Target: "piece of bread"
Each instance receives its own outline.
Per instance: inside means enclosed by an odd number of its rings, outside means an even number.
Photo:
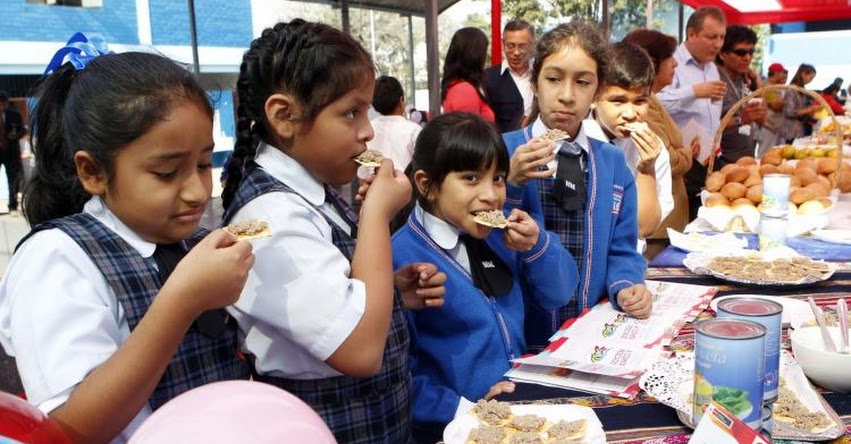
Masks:
[[[744,184],[736,182],[729,182],[722,187],[721,192],[725,197],[731,201],[741,197],[745,197],[748,188]]]
[[[736,182],[740,183],[745,181],[749,177],[750,173],[747,168],[742,166],[736,165],[727,172],[727,183]]]
[[[502,211],[502,210],[481,211],[475,214],[474,221],[478,224],[494,228],[504,228],[509,224]]]
[[[713,192],[719,191],[723,186],[726,182],[726,173],[719,171],[712,172],[707,178],[705,186],[708,191]]]
[[[735,163],[742,166],[752,165],[756,165],[757,163],[756,159],[754,157],[750,156],[746,156],[739,158]]]
[[[716,192],[709,195],[706,199],[704,204],[706,207],[710,207],[729,206],[730,202],[721,192]]]
[[[272,232],[267,222],[259,219],[253,219],[234,223],[223,228],[223,230],[232,234],[240,240],[247,240],[271,236]]]
[[[383,154],[377,150],[367,149],[354,158],[355,161],[360,164],[367,167],[376,167],[380,166],[383,158]]]
[[[746,193],[746,198],[750,200],[754,205],[760,204],[762,202],[763,194],[763,184],[758,184],[753,186],[749,187]]]

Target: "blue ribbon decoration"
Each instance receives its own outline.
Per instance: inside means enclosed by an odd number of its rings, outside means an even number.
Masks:
[[[104,38],[98,34],[92,34],[90,38],[80,32],[76,32],[68,41],[65,46],[56,52],[45,70],[43,76],[47,76],[59,68],[66,63],[71,63],[77,71],[82,70],[95,58],[102,55],[114,53],[108,47]]]

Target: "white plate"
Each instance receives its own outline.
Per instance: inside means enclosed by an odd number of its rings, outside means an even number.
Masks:
[[[702,252],[722,250],[723,251],[738,250],[747,248],[748,244],[746,239],[736,237],[732,232],[726,232],[718,234],[708,235],[694,232],[686,234],[669,228],[667,230],[671,245],[688,252]]]
[[[511,410],[514,415],[534,414],[545,418],[552,423],[561,420],[571,421],[585,418],[587,422],[586,435],[583,444],[606,444],[606,437],[602,425],[593,410],[588,407],[568,404],[556,405],[529,404],[527,405],[512,405]],[[444,444],[465,444],[472,429],[480,425],[477,419],[470,412],[458,416],[444,428]]]
[[[813,230],[811,233],[812,237],[826,242],[851,245],[851,230],[835,229],[824,229],[820,230]]]
[[[800,300],[785,297],[750,294],[736,294],[715,298],[710,303],[710,307],[717,312],[717,306],[720,301],[731,298],[740,297],[763,299],[777,302],[783,306],[782,320],[783,326],[790,325],[794,328],[796,328],[805,322],[813,318],[813,314],[807,302]]]

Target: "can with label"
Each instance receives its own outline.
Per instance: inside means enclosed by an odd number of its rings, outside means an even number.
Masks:
[[[788,223],[788,217],[772,217],[762,214],[760,219],[759,234],[759,250],[764,251],[780,245],[786,245],[787,236],[786,231]]]
[[[763,184],[762,182],[763,193],[761,205],[761,210],[763,214],[775,217],[784,217],[788,215],[789,209],[789,202],[791,182],[791,176],[786,174],[767,174],[763,176]]]
[[[716,318],[702,321],[697,324],[695,330],[695,365],[692,421],[698,424],[706,408],[713,399],[756,431],[760,429],[763,411],[763,381],[766,328],[756,322],[731,318]]]
[[[763,406],[762,422],[760,434],[770,442],[772,442],[773,424],[773,403],[771,404],[767,404]]]
[[[768,402],[774,401],[778,395],[780,349],[783,306],[776,302],[764,299],[743,297],[723,299],[717,305],[717,317],[722,318],[734,318],[752,321],[761,324],[766,330],[765,345],[764,400]]]

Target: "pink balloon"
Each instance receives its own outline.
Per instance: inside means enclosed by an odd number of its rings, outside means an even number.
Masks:
[[[335,438],[321,418],[312,408],[295,396],[274,386],[254,381],[227,381],[208,384],[186,392],[169,401],[153,413],[132,436],[128,443],[142,444],[185,442],[226,443],[246,442],[259,444],[298,443],[337,444]]]

